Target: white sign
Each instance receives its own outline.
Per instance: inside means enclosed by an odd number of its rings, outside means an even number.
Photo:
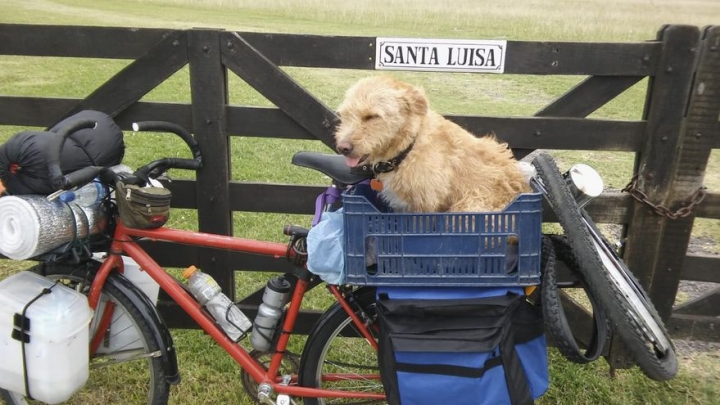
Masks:
[[[436,39],[396,38],[376,38],[376,49],[375,70],[409,70],[432,71],[503,73],[507,46],[505,40],[468,40]]]

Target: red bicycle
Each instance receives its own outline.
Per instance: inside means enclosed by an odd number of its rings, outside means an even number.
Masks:
[[[266,404],[291,404],[293,397],[303,398],[304,404],[359,403],[384,403],[385,399],[377,362],[375,288],[326,285],[336,300],[313,327],[298,362],[286,349],[306,292],[320,282],[304,265],[307,257],[305,242],[308,230],[294,226],[284,227],[291,243],[283,244],[166,228],[140,229],[128,227],[111,199],[107,197],[103,202],[109,223],[103,238],[85,241],[73,254],[52,254],[30,270],[63,283],[85,294],[94,313],[90,330],[91,381],[85,387],[94,393],[108,393],[108,397],[78,398],[79,403],[105,403],[110,402],[160,404],[167,403],[170,385],[180,382],[172,336],[152,303],[142,291],[124,276],[123,256],[130,257],[206,332],[242,367],[246,389],[259,401]],[[661,381],[673,378],[678,369],[674,346],[648,296],[578,202],[568,182],[548,156],[540,155],[532,162],[537,172],[531,180],[555,212],[568,237],[542,247],[547,269],[543,274],[543,307],[549,332],[567,359],[584,363],[595,359],[604,351],[609,327],[628,347],[638,365],[650,378]],[[265,255],[280,260],[291,259],[296,265],[294,271],[285,275],[292,285],[291,298],[278,323],[262,332],[272,337],[270,349],[261,352],[248,350],[231,339],[185,287],[164,269],[138,244],[139,240],[162,241]],[[108,167],[87,167],[63,176],[58,163],[63,142],[72,132],[94,125],[93,121],[79,121],[60,132],[51,152],[49,169],[56,190],[69,190],[98,178],[109,188],[125,184],[144,185],[171,168],[198,170],[202,165],[202,157],[195,139],[182,127],[167,122],[148,122],[136,124],[136,129],[171,132],[181,137],[193,152],[193,159],[161,159],[143,166],[130,175],[119,175]],[[596,325],[601,329],[593,353],[582,355],[561,318],[554,271],[547,263],[554,262],[553,244],[557,244],[559,257],[574,271],[595,307],[606,310],[608,322],[598,315]],[[343,190],[358,189],[368,175],[351,172],[341,156],[299,152],[293,159],[293,163],[320,171],[334,180],[316,204],[316,217],[336,204]],[[0,390],[0,397],[11,404],[24,403],[24,395]],[[137,339],[121,345],[112,343],[126,338],[128,327]],[[419,225],[431,230],[435,223],[431,221],[414,221]],[[134,395],[129,398],[115,399],[117,391]],[[93,260],[93,253],[105,253],[102,261]],[[117,383],[117,375],[134,379]],[[133,384],[133,390],[118,390]]]
[[[376,358],[374,288],[326,286],[337,301],[327,309],[310,333],[298,363],[286,349],[307,291],[320,282],[304,265],[306,228],[285,227],[285,232],[291,239],[290,245],[161,227],[156,229],[133,229],[125,225],[109,196],[104,203],[110,223],[103,238],[88,242],[85,251],[89,253],[104,253],[102,262],[89,255],[54,255],[28,270],[56,280],[86,295],[95,315],[90,324],[90,379],[82,390],[74,396],[81,403],[134,403],[167,404],[171,385],[179,383],[180,377],[171,333],[152,303],[139,288],[123,276],[123,256],[130,257],[206,332],[241,366],[248,383],[244,386],[263,404],[290,404],[293,397],[302,397],[305,404],[358,403],[385,403]],[[292,285],[291,298],[274,330],[271,349],[266,352],[250,351],[230,338],[180,281],[167,272],[138,244],[139,240],[163,241],[264,255],[280,260],[292,260],[297,264],[294,271],[285,275]],[[123,177],[104,167],[87,167],[66,175],[60,173],[59,156],[64,140],[75,131],[95,125],[92,121],[80,121],[59,133],[58,144],[51,150],[50,169],[57,190],[70,190],[98,178],[112,191],[117,181],[142,185],[172,168],[198,170],[202,165],[202,157],[196,141],[184,128],[171,123],[154,121],[135,124],[135,130],[170,132],[181,137],[193,152],[193,159],[166,158],[154,161]],[[341,156],[301,153],[294,158],[294,163],[319,170],[334,180],[325,195],[338,197],[340,192],[365,179],[363,175],[350,173]],[[27,393],[14,393],[0,389],[0,398],[11,404],[25,403]],[[121,333],[127,341],[128,327],[134,329],[134,339],[120,345],[112,343]],[[330,208],[335,199],[330,197],[317,207],[318,213]],[[133,390],[118,391],[118,387],[132,384]],[[118,393],[126,393],[132,397],[118,399]],[[116,376],[121,375],[124,381],[118,384]]]

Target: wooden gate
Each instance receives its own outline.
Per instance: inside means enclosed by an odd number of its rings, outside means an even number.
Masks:
[[[637,188],[650,204],[633,199],[628,193],[607,193],[590,204],[587,209],[597,222],[625,224],[625,259],[647,290],[675,337],[720,341],[720,288],[672,310],[680,279],[720,283],[720,257],[686,253],[695,217],[720,219],[720,192],[699,193],[712,147],[720,149],[720,27],[664,26],[655,40],[635,43],[592,43],[507,41],[505,73],[529,75],[584,75],[588,78],[530,117],[447,116],[476,134],[495,132],[521,156],[535,149],[627,151],[636,153]],[[332,148],[332,132],[338,120],[334,112],[281,70],[280,66],[374,70],[376,38],[232,32],[217,30],[181,30],[21,25],[0,25],[0,55],[90,58],[133,59],[130,64],[82,100],[0,95],[0,125],[49,126],[77,111],[90,108],[111,114],[122,128],[129,131],[131,122],[143,120],[171,120],[192,130],[208,160],[196,180],[175,180],[171,185],[174,207],[197,209],[200,231],[232,234],[232,211],[295,213],[309,214],[314,200],[323,187],[230,181],[230,137],[236,135],[298,139],[318,139]],[[244,254],[158,243],[148,247],[164,266],[181,267],[193,262],[216,277],[226,291],[233,291],[234,268],[261,271],[290,271],[290,264]],[[621,121],[585,118],[647,76],[649,83],[642,121]],[[187,64],[190,72],[191,103],[180,104],[137,101]],[[241,78],[274,104],[275,108],[243,107],[228,103],[228,72]],[[175,326],[189,326],[186,319],[161,303],[165,317]],[[259,301],[259,292],[240,300],[251,314]],[[577,322],[583,323],[583,310],[567,300],[567,308]],[[300,329],[307,331],[318,314],[309,313],[300,321]],[[679,209],[681,214],[677,219],[666,213]],[[554,220],[551,211],[546,209],[546,221]]]

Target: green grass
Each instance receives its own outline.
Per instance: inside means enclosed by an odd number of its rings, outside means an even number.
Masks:
[[[125,0],[4,0],[0,5],[0,23],[130,26],[179,28],[208,27],[228,30],[343,35],[506,39],[515,40],[627,42],[654,39],[660,26],[669,23],[698,25],[720,24],[720,3],[715,0],[519,0],[510,3],[472,0],[457,0],[450,6],[443,2],[424,0],[363,0],[352,2],[337,0],[267,0],[263,2],[244,0]],[[653,383],[636,370],[619,371],[613,379],[604,360],[581,366],[569,363],[551,349],[551,388],[540,404],[713,404],[720,393],[720,361],[715,353],[682,359],[681,375],[668,383]],[[394,73],[395,76],[424,86],[433,108],[443,113],[497,116],[530,116],[580,81],[581,77],[415,73]],[[0,56],[0,94],[10,95],[83,98],[130,62],[124,61]],[[173,389],[172,404],[251,403],[242,393],[237,366],[201,331],[174,331],[184,383]],[[300,184],[323,184],[328,180],[310,170],[291,167],[289,161],[294,152],[302,150],[329,150],[318,141],[261,140],[248,137],[232,137],[232,180]],[[332,109],[339,103],[346,87],[372,72],[353,70],[284,68],[287,73]],[[576,162],[586,162],[600,169],[610,189],[621,189],[630,178],[634,157],[631,153],[584,151],[555,151],[564,169]],[[167,135],[125,133],[127,148],[125,163],[134,167],[160,155],[187,157],[189,153],[179,141]],[[309,217],[238,212],[233,215],[236,236],[281,241],[280,228],[286,222],[308,224]],[[591,117],[639,120],[647,84],[644,80],[595,113]],[[144,97],[145,101],[190,102],[187,67]],[[230,102],[237,105],[270,106],[269,102],[232,74],[229,85]],[[239,296],[263,286],[268,274],[236,273]],[[720,241],[720,220],[698,220],[693,234]],[[716,150],[712,155],[705,181],[711,191],[720,191],[720,156]],[[190,229],[196,227],[197,217],[193,210],[173,210],[170,225]],[[0,264],[0,279],[31,264],[5,261]],[[321,288],[307,302],[312,308],[323,308],[329,304]],[[28,128],[0,126],[0,141]],[[192,173],[178,171],[171,174],[178,178],[193,177]],[[301,350],[303,337],[296,337],[292,349]]]

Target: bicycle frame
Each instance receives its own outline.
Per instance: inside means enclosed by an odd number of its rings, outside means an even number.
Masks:
[[[111,246],[110,253],[99,269],[90,290],[89,303],[93,309],[97,310],[103,285],[114,268],[122,271],[122,261],[120,255],[124,254],[134,259],[147,274],[207,333],[259,384],[269,384],[276,393],[305,397],[324,397],[370,399],[384,399],[384,395],[364,392],[343,391],[301,387],[283,384],[281,377],[276,375],[281,363],[285,350],[299,313],[303,298],[309,283],[299,278],[291,298],[281,333],[269,366],[267,370],[242,347],[226,336],[222,330],[202,308],[197,301],[140,246],[133,240],[134,236],[157,241],[166,241],[189,245],[215,248],[266,255],[276,258],[284,258],[287,253],[287,246],[283,244],[191,231],[163,228],[145,230],[127,228],[118,220]],[[364,323],[345,300],[336,286],[329,285],[329,289],[347,312],[366,340],[377,350],[377,345]],[[107,306],[106,313],[102,314],[101,322],[111,317],[112,306]],[[351,375],[340,376],[334,373],[328,380],[340,378],[351,379],[360,377]],[[94,336],[91,341],[98,342],[102,340],[102,336]],[[365,379],[370,378],[379,379],[379,375],[361,376]],[[98,328],[100,334],[104,334],[105,328]],[[294,375],[293,382],[298,378]],[[90,349],[96,349],[97,344]]]

